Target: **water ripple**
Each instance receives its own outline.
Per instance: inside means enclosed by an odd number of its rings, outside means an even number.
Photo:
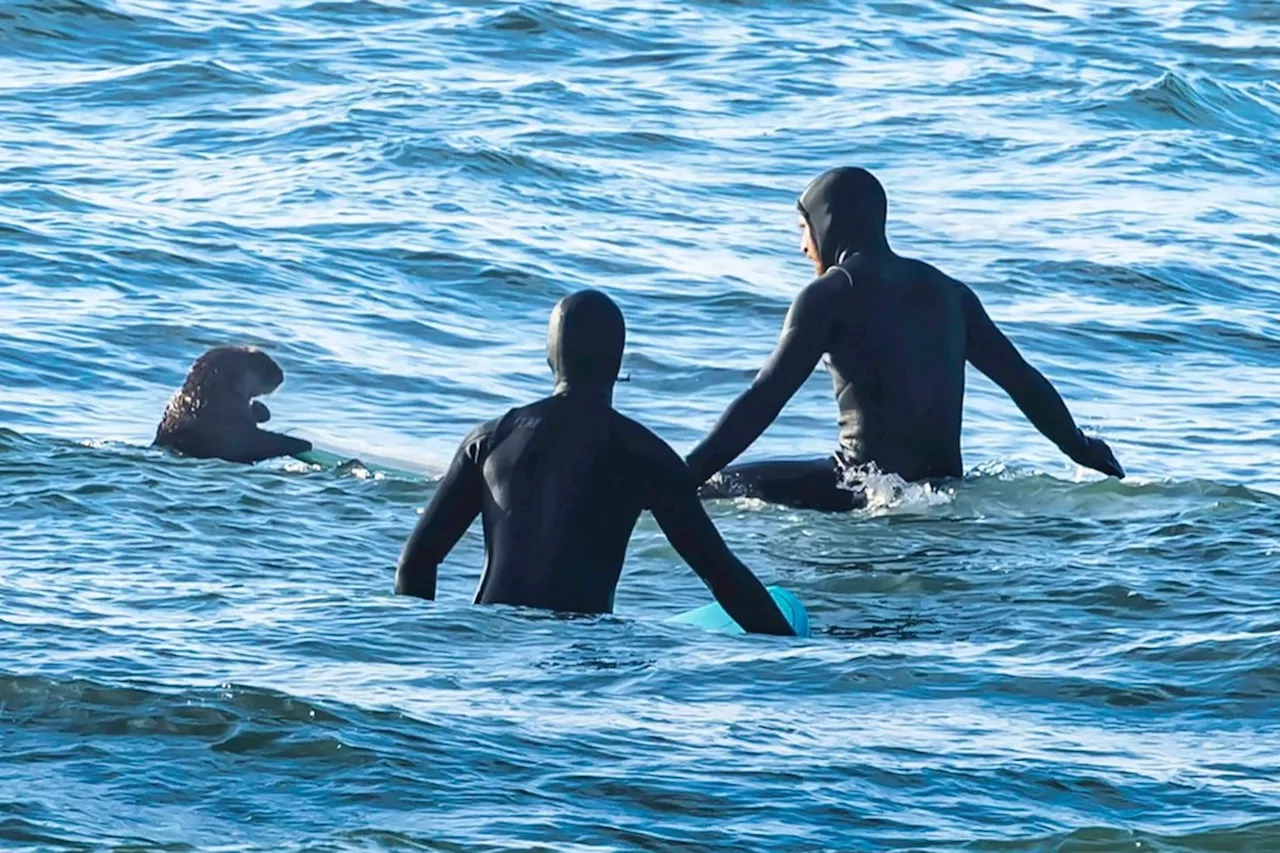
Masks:
[[[347,0],[164,4],[153,0],[12,0],[0,13],[0,511],[0,764],[0,847],[39,850],[829,850],[833,849],[1263,851],[1280,837],[1278,594],[1280,311],[1276,310],[1280,179],[1280,14],[1260,0],[1023,3],[1007,1],[598,3]],[[1106,435],[1133,476],[1117,484],[1076,471],[985,378],[971,374],[964,440],[969,476],[934,488],[882,482],[869,510],[834,518],[736,500],[709,507],[729,543],[764,579],[794,588],[814,614],[812,641],[717,637],[661,622],[708,595],[647,517],[636,529],[615,617],[575,619],[468,605],[482,558],[476,529],[442,569],[440,603],[405,601],[389,594],[399,548],[463,432],[549,386],[542,335],[553,301],[584,284],[606,288],[626,310],[630,343],[618,405],[687,450],[756,372],[808,267],[797,251],[794,197],[815,173],[835,163],[863,163],[887,182],[893,243],[969,282],[1022,351],[1054,381],[1085,428]],[[281,361],[288,379],[271,404],[274,425],[398,474],[273,462],[251,468],[172,458],[146,447],[165,402],[202,349],[228,343],[259,345]],[[829,379],[816,374],[751,454],[826,454],[835,437]]]

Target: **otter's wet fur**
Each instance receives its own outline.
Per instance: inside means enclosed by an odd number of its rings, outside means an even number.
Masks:
[[[185,456],[249,463],[308,451],[313,446],[308,441],[260,429],[257,425],[270,419],[268,408],[252,398],[273,392],[283,381],[283,370],[269,355],[253,347],[218,347],[208,351],[193,363],[182,387],[171,400],[157,429],[154,444]]]

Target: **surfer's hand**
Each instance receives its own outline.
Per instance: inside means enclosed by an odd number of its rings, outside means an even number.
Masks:
[[[1083,435],[1083,447],[1072,457],[1077,463],[1107,475],[1121,479],[1125,478],[1125,472],[1109,447],[1102,439]]]
[[[256,423],[264,423],[270,420],[271,415],[268,408],[261,402],[255,400],[250,402],[250,409]]]

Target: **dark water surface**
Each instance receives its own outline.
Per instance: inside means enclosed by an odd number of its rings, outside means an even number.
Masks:
[[[1280,7],[1270,0],[795,2],[584,3],[0,0],[0,848],[7,850],[679,850],[1280,851],[1280,301]],[[437,606],[390,595],[394,558],[455,444],[469,426],[548,390],[542,339],[552,302],[581,285],[604,286],[627,311],[631,342],[617,404],[686,451],[748,380],[773,343],[790,297],[807,279],[793,216],[795,195],[820,170],[843,162],[871,166],[889,187],[893,243],[970,282],[1017,344],[1057,384],[1086,428],[1108,438],[1132,477],[1107,483],[1065,461],[987,380],[972,374],[964,440],[970,477],[946,490],[879,482],[871,509],[841,518],[728,501],[710,507],[729,542],[765,580],[790,586],[813,608],[813,640],[720,637],[661,622],[707,596],[646,517],[634,538],[615,617],[577,621],[467,605],[481,563],[478,527],[445,567]],[[334,450],[418,472],[411,477],[176,460],[146,448],[165,401],[199,351],[224,342],[262,345],[286,368],[273,420]],[[819,372],[750,454],[824,454],[835,439],[829,380]]]

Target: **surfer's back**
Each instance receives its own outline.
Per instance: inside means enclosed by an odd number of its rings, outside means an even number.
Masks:
[[[582,612],[608,612],[633,527],[659,480],[674,481],[684,475],[680,458],[646,428],[614,411],[606,402],[567,394],[550,397],[512,411],[493,422],[479,449],[484,489],[482,508],[487,544],[484,574],[475,600],[480,603],[503,603]]]

